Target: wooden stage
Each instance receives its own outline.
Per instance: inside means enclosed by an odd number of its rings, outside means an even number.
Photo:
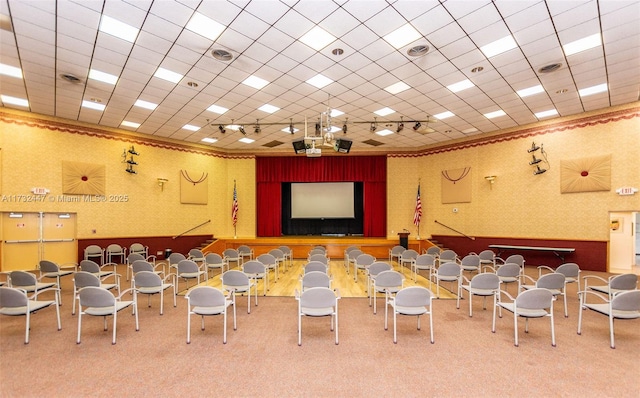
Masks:
[[[324,246],[327,250],[328,256],[332,259],[342,259],[346,248],[350,246],[358,246],[364,252],[372,255],[381,260],[389,259],[389,250],[399,244],[399,239],[375,238],[352,236],[288,236],[284,237],[246,238],[218,238],[203,249],[205,253],[209,252],[220,253],[229,247],[234,249],[241,245],[246,245],[252,248],[256,256],[266,253],[270,250],[283,246],[288,246],[293,252],[293,257],[299,259],[305,259],[309,251],[315,246]],[[409,248],[419,252],[433,245],[429,240],[415,240],[409,239]]]

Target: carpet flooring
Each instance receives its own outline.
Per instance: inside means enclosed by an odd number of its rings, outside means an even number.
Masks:
[[[429,344],[428,319],[423,319],[422,330],[416,330],[416,318],[398,317],[398,343],[393,344],[393,322],[385,331],[383,306],[375,316],[366,298],[347,297],[339,301],[339,344],[335,345],[328,318],[303,318],[302,346],[297,345],[297,301],[290,297],[261,297],[248,315],[246,300],[238,300],[236,332],[228,319],[228,344],[222,344],[222,318],[206,318],[204,332],[197,317],[192,318],[192,343],[186,344],[186,300],[180,296],[175,309],[169,297],[165,297],[165,314],[159,315],[159,297],[154,296],[148,308],[146,296],[139,306],[140,330],[136,332],[134,319],[128,310],[119,314],[116,345],[111,344],[112,319],[104,332],[102,318],[83,317],[82,344],[76,344],[77,316],[71,316],[71,278],[63,278],[62,330],[57,332],[54,308],[43,309],[32,316],[31,343],[24,345],[24,317],[0,317],[0,397],[106,397],[111,396],[144,397],[176,397],[190,395],[237,397],[365,397],[393,395],[403,397],[640,397],[638,370],[640,354],[639,321],[616,321],[616,349],[609,348],[608,319],[591,311],[584,312],[583,335],[576,334],[579,307],[574,284],[569,289],[569,318],[564,318],[559,304],[555,309],[556,347],[551,346],[549,320],[532,319],[529,333],[524,333],[524,321],[519,322],[520,347],[513,345],[513,317],[509,312],[497,321],[497,333],[491,333],[491,310],[482,310],[481,300],[474,300],[474,317],[468,317],[467,301],[456,310],[455,300],[435,300],[433,306],[435,344]]]

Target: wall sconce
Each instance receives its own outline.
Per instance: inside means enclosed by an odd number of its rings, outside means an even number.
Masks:
[[[157,178],[158,185],[161,187],[161,191],[163,191],[164,185],[164,184],[168,182],[168,179],[164,178]]]
[[[491,176],[487,176],[483,177],[490,183],[490,188],[491,190],[494,183],[497,176],[493,175]]]

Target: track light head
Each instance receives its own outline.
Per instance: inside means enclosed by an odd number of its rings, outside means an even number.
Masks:
[[[315,125],[315,136],[321,136],[321,127],[320,122],[317,122]]]
[[[293,123],[291,118],[290,121],[289,130],[290,134],[294,134],[294,128]]]
[[[413,129],[414,131],[418,131],[421,127],[421,123],[419,122],[415,122],[415,126],[414,124]]]
[[[220,132],[220,133],[225,134],[226,132],[226,130],[223,125],[219,125],[218,128]]]
[[[400,133],[404,128],[404,123],[400,122],[397,126],[396,133]]]
[[[536,168],[533,173],[535,175],[539,175],[544,173],[548,170],[544,169],[541,169],[539,165],[537,165]]]
[[[540,149],[540,147],[538,146],[536,146],[535,142],[532,142],[531,148],[526,151],[530,153],[533,152],[534,152]]]
[[[532,157],[532,161],[529,162],[530,165],[534,165],[539,163],[543,160],[541,159],[539,159],[535,157],[535,154],[533,154]]]
[[[240,125],[238,128],[238,129],[243,135],[247,135],[247,134],[243,125]]]
[[[347,134],[347,124],[345,124],[347,123],[343,124],[342,129],[343,133],[346,134]]]

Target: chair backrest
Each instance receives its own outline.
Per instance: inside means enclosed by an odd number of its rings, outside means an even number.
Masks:
[[[492,250],[487,249],[480,252],[478,255],[481,261],[490,261],[492,262],[494,260],[495,254]]]
[[[417,266],[423,266],[421,267],[434,266],[436,261],[436,260],[434,256],[429,254],[421,254],[423,255],[418,255],[415,260],[416,267]]]
[[[287,256],[291,254],[291,249],[287,246],[281,246],[277,248],[280,250]]]
[[[457,258],[457,253],[454,251],[449,249],[442,251],[439,255],[440,261],[444,262],[455,261]]]
[[[247,245],[241,245],[236,249],[238,253],[243,254],[248,254],[252,253],[252,249]]]
[[[309,258],[310,257],[314,255],[320,255],[325,256],[326,254],[326,250],[323,249],[325,248],[315,248],[311,250],[310,250],[308,254]]]
[[[180,275],[184,273],[196,273],[200,270],[198,266],[194,261],[185,259],[185,260],[180,261],[177,266],[177,274]]]
[[[24,271],[11,271],[9,275],[11,280],[11,286],[14,287],[35,286],[37,282],[37,277],[32,273]]]
[[[521,269],[519,265],[515,263],[506,263],[498,268],[496,272],[496,274],[500,277],[518,277],[520,274]]]
[[[114,254],[118,254],[123,253],[123,247],[118,244],[111,244],[107,246],[106,251],[108,253]]]
[[[550,289],[563,289],[565,285],[565,275],[558,273],[550,273],[541,276],[536,282],[536,287]]]
[[[439,266],[437,271],[437,275],[440,276],[460,276],[462,271],[462,269],[459,264],[458,264],[454,262],[447,262]]]
[[[441,251],[440,247],[436,246],[432,246],[427,249],[426,254],[437,256],[439,255]]]
[[[271,267],[275,265],[277,261],[275,257],[270,254],[266,253],[258,256],[256,259],[268,267]]]
[[[519,265],[521,267],[523,267],[525,261],[523,256],[518,254],[514,255],[512,255],[506,258],[505,263],[515,263]]]
[[[318,261],[309,261],[304,267],[304,272],[305,274],[311,272],[317,271],[327,273],[328,269],[327,265],[322,262]]]
[[[387,271],[383,271],[377,274],[374,284],[377,288],[388,288],[399,287],[403,285],[404,277],[400,272],[392,270]]]
[[[373,262],[368,268],[368,272],[370,276],[376,276],[380,273],[386,271],[392,270],[392,268],[390,264],[383,262]]]
[[[325,252],[326,252],[326,248],[325,246],[317,245],[313,247],[312,250],[321,250]]]
[[[310,255],[308,259],[310,263],[311,262],[313,261],[316,262],[321,262],[326,265],[327,263],[328,265],[328,257],[327,259],[326,254],[323,253],[321,254],[316,254]]]
[[[149,271],[141,271],[134,274],[135,287],[158,287],[162,286],[162,280],[159,275],[153,272]]]
[[[478,255],[470,254],[462,258],[461,262],[459,263],[463,266],[465,266],[472,267],[470,266],[479,267],[480,265],[480,258]]]
[[[266,273],[266,268],[264,264],[259,261],[255,260],[249,260],[251,261],[244,262],[242,266],[242,269],[244,273],[251,274],[262,274]]]
[[[205,261],[207,265],[219,265],[224,263],[223,257],[216,253],[208,253],[205,257]]]
[[[360,267],[365,267],[370,265],[376,262],[376,258],[374,256],[365,253],[360,255],[356,258],[356,264]]]
[[[543,309],[550,308],[552,304],[553,299],[553,295],[549,289],[543,288],[533,288],[535,289],[526,290],[520,293],[516,298],[515,304],[517,308],[528,309]]]
[[[84,271],[79,271],[74,274],[73,281],[76,289],[80,289],[89,286],[100,287],[101,285],[100,279],[97,276],[90,272]]]
[[[402,254],[402,253],[405,249],[403,246],[397,245],[390,249],[390,252],[392,256],[396,257]]]
[[[579,266],[575,263],[564,263],[557,268],[555,272],[563,274],[566,277],[576,278],[580,275],[580,270]]]
[[[359,250],[359,247],[357,246],[351,245],[353,246],[350,246],[345,249],[345,253],[347,254],[351,252],[353,250]]]
[[[249,283],[249,278],[244,272],[237,270],[229,270],[222,274],[222,284],[225,286],[247,286]]]
[[[58,272],[59,268],[57,264],[51,261],[45,260],[40,260],[39,265],[40,271],[45,273]]]
[[[499,289],[500,284],[500,280],[498,274],[488,273],[483,273],[475,275],[471,280],[470,283],[471,288],[480,289]]]
[[[638,276],[635,274],[628,273],[626,274],[621,274],[614,277],[610,279],[609,286],[611,289],[622,290],[633,290],[637,288],[637,284]]]
[[[100,246],[96,245],[90,245],[85,248],[85,255],[101,255],[102,253],[102,249]]]
[[[356,258],[363,253],[360,249],[353,249],[348,252],[348,257],[350,261],[355,261]]]
[[[91,273],[96,273],[100,272],[100,266],[95,262],[91,260],[82,260],[79,265],[79,267],[81,271],[85,271]]]
[[[225,302],[225,297],[224,293],[220,290],[210,286],[200,286],[190,289],[186,296],[191,306],[208,307],[215,307],[224,306]]]
[[[186,258],[186,256],[180,253],[171,253],[169,257],[169,264],[172,265],[176,265],[181,261],[185,260]]]
[[[424,287],[420,286],[412,286],[404,288],[397,292],[395,299],[396,305],[400,307],[418,307],[431,306],[431,301],[433,297],[433,293],[428,289]]]
[[[79,291],[79,295],[80,305],[84,307],[113,307],[115,304],[115,298],[113,294],[107,290],[101,287],[88,286],[83,288]]]
[[[269,251],[269,254],[273,255],[276,259],[281,260],[284,258],[284,253],[279,249],[273,249]]]
[[[229,248],[231,249],[225,249],[222,254],[223,256],[223,258],[231,260],[236,260],[239,258],[239,254],[237,250],[235,249]]]
[[[334,291],[327,287],[315,287],[307,289],[301,293],[300,300],[300,307],[305,308],[323,308],[332,307],[337,304],[337,298]]]
[[[319,287],[325,287],[329,289],[331,281],[329,276],[325,272],[317,271],[312,271],[304,274],[302,278],[302,289],[304,290],[308,288]]]
[[[189,251],[189,258],[196,259],[203,259],[205,256],[203,252],[199,249],[194,248]]]
[[[629,290],[615,295],[611,301],[611,306],[612,310],[623,311],[640,311],[640,290]]]
[[[402,261],[413,260],[415,260],[419,254],[418,252],[412,249],[407,249],[402,252],[400,257]]]
[[[28,298],[26,294],[21,290],[14,288],[4,286],[0,288],[0,308],[12,308],[27,307],[28,303]]]
[[[144,256],[142,254],[138,253],[130,253],[127,257],[127,262],[128,264],[132,264],[136,261],[142,261],[146,260]]]
[[[147,271],[153,272],[154,268],[152,264],[144,260],[136,260],[132,265],[132,270],[133,274],[137,274],[138,272]]]
[[[130,245],[129,252],[132,253],[146,255],[147,253],[147,249],[145,246],[140,243],[134,243]]]

